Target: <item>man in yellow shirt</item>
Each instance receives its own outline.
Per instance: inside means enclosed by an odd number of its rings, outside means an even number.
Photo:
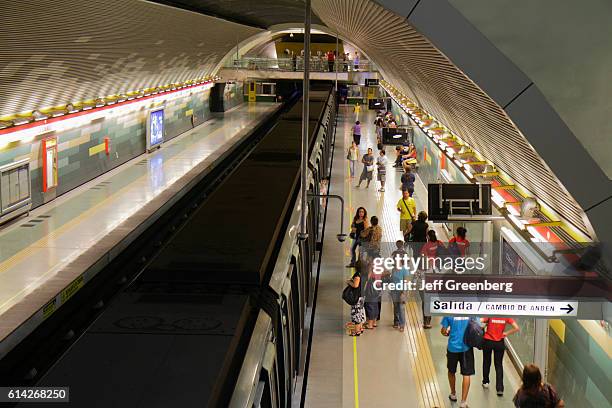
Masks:
[[[412,221],[416,219],[417,210],[416,209],[416,201],[412,198],[409,190],[403,190],[402,194],[402,198],[398,201],[397,205],[397,209],[400,213],[400,229],[405,236],[410,230]]]

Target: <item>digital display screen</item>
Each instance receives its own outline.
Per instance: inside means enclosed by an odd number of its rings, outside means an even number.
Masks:
[[[149,146],[152,147],[157,145],[163,142],[164,128],[164,109],[161,109],[150,112],[149,121]]]

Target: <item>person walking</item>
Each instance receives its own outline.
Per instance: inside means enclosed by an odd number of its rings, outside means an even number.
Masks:
[[[353,179],[355,175],[355,171],[356,163],[359,157],[359,150],[357,146],[354,141],[353,141],[347,152],[347,159],[349,162],[350,178]]]
[[[514,406],[517,408],[561,408],[565,407],[564,401],[558,396],[557,392],[553,386],[542,381],[542,375],[539,368],[533,364],[528,364],[524,366],[522,374],[522,385],[516,393],[513,399]]]
[[[379,151],[379,156],[376,161],[377,167],[377,179],[381,184],[381,188],[377,191],[382,192],[386,191],[385,190],[386,170],[387,163],[388,165],[388,160],[383,149]]]
[[[360,60],[359,52],[355,51],[354,64],[354,70],[357,71],[359,70],[359,66]]]
[[[400,229],[402,233],[405,238],[410,232],[412,227],[412,223],[415,219],[416,211],[416,202],[411,196],[409,190],[402,190],[402,197],[397,203],[396,207],[400,214]]]
[[[463,377],[461,391],[461,400],[459,408],[468,408],[467,399],[471,380],[471,376],[475,374],[474,356],[473,349],[464,343],[464,335],[469,322],[470,317],[456,317],[446,316],[442,319],[441,326],[441,334],[448,337],[447,354],[447,365],[449,385],[451,390],[449,398],[453,402],[457,402],[456,389],[456,377],[457,363],[460,367],[460,372]]]
[[[491,364],[491,354],[493,353],[494,364],[496,375],[496,390],[498,396],[503,396],[504,391],[503,376],[503,358],[505,350],[505,345],[504,338],[520,330],[519,326],[513,318],[499,317],[493,317],[489,318],[482,318],[481,322],[487,325],[484,335],[484,340],[482,348],[483,354],[483,377],[482,384],[484,388],[489,388],[489,376]],[[512,327],[507,331],[505,331],[506,324]]]
[[[367,182],[366,188],[369,188],[370,183],[372,179],[374,168],[374,159],[372,149],[368,147],[367,153],[362,157],[363,169],[360,177],[358,185],[355,187],[359,188],[362,182],[362,181],[366,180]]]
[[[362,240],[361,238],[361,234],[369,225],[366,208],[360,206],[357,210],[352,222],[350,236],[353,240],[351,248],[351,260],[347,267],[356,267],[357,258],[356,251],[358,246],[361,245]]]
[[[405,167],[405,171],[403,175],[402,173],[401,180],[401,187],[402,191],[406,190],[410,192],[410,194],[411,198],[414,193],[414,185],[416,178],[410,167]]]
[[[354,126],[352,128],[353,140],[357,146],[359,146],[361,137],[361,128],[360,121],[356,121]]]

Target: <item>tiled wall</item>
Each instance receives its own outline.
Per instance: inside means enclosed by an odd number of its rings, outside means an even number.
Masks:
[[[123,113],[112,112],[81,127],[59,132],[51,132],[38,136],[26,143],[17,142],[0,148],[0,166],[25,158],[30,158],[31,174],[32,202],[34,208],[80,185],[145,152],[145,125],[147,109],[153,106],[152,102],[134,111]],[[183,91],[179,95],[169,94],[165,101],[165,140],[171,139],[192,128],[192,114],[196,126],[211,118],[209,106],[209,89],[195,88],[192,93]],[[50,191],[42,193],[41,139],[55,136],[58,141],[58,186]],[[103,151],[91,154],[90,148],[103,144],[106,136],[110,139],[110,155]],[[228,95],[228,100],[233,104],[242,99],[242,86],[236,86]]]

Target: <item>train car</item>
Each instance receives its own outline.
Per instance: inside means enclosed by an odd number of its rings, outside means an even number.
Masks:
[[[70,407],[166,407],[170,406],[253,407],[289,407],[304,361],[303,338],[306,310],[312,299],[314,254],[320,233],[321,201],[312,197],[306,209],[300,207],[300,164],[301,122],[297,119],[300,102],[287,112],[244,160],[192,215],[129,286],[118,294],[99,317],[39,382],[39,386],[61,385],[70,387]],[[335,118],[335,100],[331,86],[321,91],[315,91],[310,106],[309,191],[318,195],[320,182],[328,175]],[[307,211],[308,238],[300,241],[297,236],[301,211]]]

